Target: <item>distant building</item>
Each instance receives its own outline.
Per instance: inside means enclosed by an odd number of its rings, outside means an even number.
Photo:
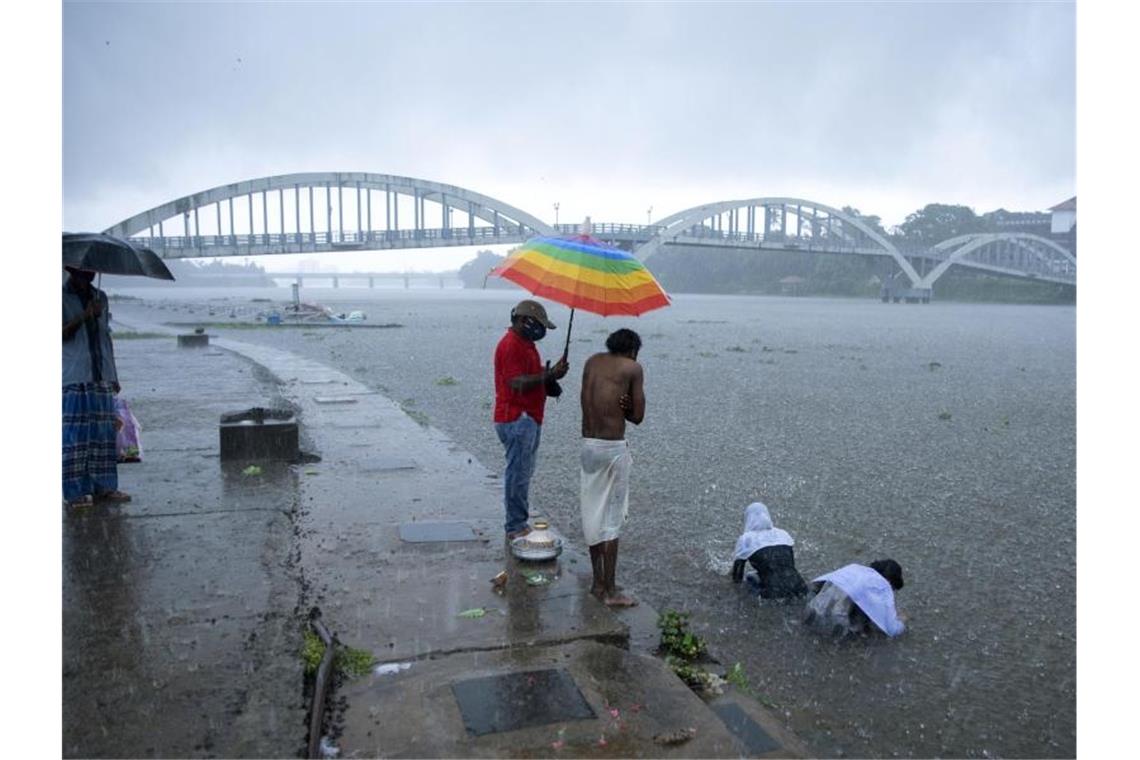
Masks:
[[[1042,212],[1016,212],[999,209],[982,215],[991,231],[998,232],[1025,233],[1046,236],[1050,235],[1050,214]]]
[[[1073,255],[1077,256],[1076,213],[1076,196],[1073,197],[1051,208],[1052,215],[1051,224],[1051,236],[1054,241],[1068,249]]]
[[[1076,196],[1073,197],[1061,203],[1050,208],[1052,213],[1051,222],[1051,233],[1055,235],[1062,235],[1070,233],[1076,225]]]

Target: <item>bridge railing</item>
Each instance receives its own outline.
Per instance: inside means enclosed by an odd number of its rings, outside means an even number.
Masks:
[[[704,225],[695,225],[677,234],[678,242],[689,240],[710,240],[727,243],[740,243],[758,247],[817,252],[852,253],[883,253],[882,248],[869,240],[837,236],[818,236],[786,234],[778,231],[754,232],[716,230]]]
[[[605,237],[613,235],[649,239],[665,228],[660,226],[617,223],[591,223],[591,234],[595,237]],[[574,235],[579,234],[581,226],[580,224],[559,224],[551,226],[561,235]]]
[[[521,233],[518,225],[505,225],[498,228],[482,226],[472,228],[466,227],[455,227],[428,229],[387,230],[356,232],[316,232],[270,233],[235,235],[164,236],[134,236],[131,241],[156,250],[165,248],[184,249],[205,249],[219,247],[240,247],[294,245],[362,245],[368,243],[385,242],[447,240],[472,240],[491,243],[500,238],[518,238]]]

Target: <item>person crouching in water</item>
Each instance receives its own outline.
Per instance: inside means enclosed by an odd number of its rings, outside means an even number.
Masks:
[[[606,340],[607,353],[598,353],[589,358],[583,368],[581,398],[583,439],[580,457],[580,498],[583,533],[589,549],[593,573],[592,593],[610,607],[629,607],[637,604],[636,600],[618,593],[615,581],[619,533],[628,515],[631,456],[624,435],[626,421],[639,425],[644,418],[645,402],[642,367],[636,360],[641,344],[640,336],[631,330],[623,328],[612,333]]]
[[[802,577],[795,568],[793,545],[795,540],[785,531],[774,527],[767,507],[762,502],[755,502],[746,507],[744,532],[739,537],[735,547],[732,577],[734,583],[740,583],[744,577],[746,563],[751,564],[757,571],[759,578],[759,596],[764,599],[784,599],[806,595],[808,589]]]
[[[804,614],[804,623],[822,634],[840,636],[855,636],[879,630],[891,638],[900,635],[906,627],[896,611],[894,593],[904,586],[901,566],[894,559],[880,559],[869,565],[850,564],[813,580],[811,585],[817,593],[807,603]]]

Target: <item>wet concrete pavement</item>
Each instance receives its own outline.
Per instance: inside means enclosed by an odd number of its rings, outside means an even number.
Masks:
[[[217,419],[235,407],[273,403],[273,386],[256,366],[226,351],[197,351],[190,362],[171,340],[122,341],[116,348],[125,396],[142,423],[145,462],[120,466],[120,488],[134,495],[130,504],[65,510],[63,517],[63,753],[68,757],[291,756],[302,746],[305,707],[301,698],[300,629],[294,618],[298,584],[290,559],[297,492],[294,473],[287,467],[269,468],[256,483],[218,462]]]
[[[306,711],[299,654],[305,614],[314,605],[341,642],[403,669],[351,681],[341,687],[330,733],[342,756],[783,756],[807,754],[762,708],[740,694],[720,698],[739,705],[773,743],[751,747],[648,651],[656,642],[655,613],[645,606],[616,615],[587,593],[589,564],[575,547],[548,564],[510,560],[503,536],[500,480],[436,429],[421,426],[392,401],[325,365],[253,343],[215,339],[208,349],[178,349],[172,337],[117,342],[123,388],[143,426],[144,463],[120,467],[121,487],[134,495],[133,503],[64,514],[64,751],[69,756],[297,756],[306,744]],[[262,462],[263,474],[251,477],[217,459],[218,418],[224,412],[285,402],[298,411],[302,449],[320,460],[275,467]],[[475,734],[459,696],[475,694],[482,710],[503,716],[546,695],[527,693],[546,671],[558,671],[587,703],[594,717],[566,717],[553,705],[531,725]],[[401,528],[440,521],[459,523],[469,541],[412,542],[401,539]],[[662,734],[692,726],[696,736],[675,746],[662,743]],[[526,585],[523,569],[541,571],[551,582],[540,587]],[[523,673],[509,688],[478,680]],[[121,327],[161,333],[164,328],[127,319]],[[500,593],[489,579],[505,568],[511,577]],[[458,616],[479,607],[481,617]]]

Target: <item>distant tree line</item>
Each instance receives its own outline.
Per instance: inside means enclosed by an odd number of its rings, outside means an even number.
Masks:
[[[464,288],[475,289],[499,289],[516,288],[519,287],[499,277],[490,276],[490,271],[506,258],[488,250],[482,250],[477,253],[476,258],[465,263],[458,271],[458,277],[463,283]]]
[[[169,259],[164,262],[175,278],[174,282],[143,277],[134,277],[104,276],[103,281],[105,285],[112,287],[182,286],[191,287],[275,287],[276,283],[265,271],[262,267],[252,262],[231,262],[220,259],[213,259],[208,262],[197,262],[178,259]]]
[[[783,251],[753,251],[697,246],[673,245],[663,247],[648,263],[655,276],[669,292],[878,297],[882,283],[899,272],[896,263],[887,257]],[[865,214],[849,206],[841,209],[890,241],[902,252],[923,248],[960,235],[990,232],[1026,232],[1051,238],[1075,253],[1075,235],[1059,239],[1049,233],[1050,215],[1042,213],[1011,212],[1001,209],[978,216],[967,206],[932,203],[908,215],[901,224],[887,231],[878,216]],[[1074,287],[994,276],[953,266],[935,283],[935,297],[942,300],[997,301],[1036,303],[1072,303],[1075,299]],[[466,288],[509,288],[515,285],[488,274],[504,257],[482,250],[458,271]]]

